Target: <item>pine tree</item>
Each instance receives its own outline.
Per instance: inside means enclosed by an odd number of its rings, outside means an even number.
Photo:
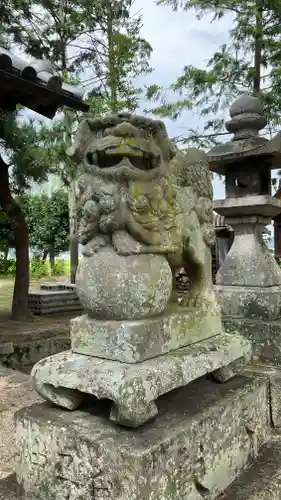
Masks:
[[[98,84],[98,100],[95,92],[91,101],[94,105],[92,112],[96,113],[95,105],[99,104],[101,113],[116,112],[124,110],[135,111],[143,94],[143,89],[135,87],[134,79],[140,75],[144,75],[151,72],[149,61],[152,50],[151,45],[141,37],[142,19],[140,14],[132,15],[134,0],[100,0],[96,5],[96,11],[95,15],[98,20],[97,25],[100,35],[96,36],[95,32],[90,35],[88,52],[82,49],[81,58],[90,65],[92,64],[92,54],[95,53],[95,73]],[[92,13],[89,12],[89,19]]]
[[[140,37],[141,16],[131,17],[132,0],[92,0],[76,2],[69,0],[39,0],[29,1],[9,0],[14,13],[9,34],[33,57],[48,59],[60,75],[69,82],[75,79],[81,82],[86,79],[87,86],[94,85],[94,92],[90,93],[89,100],[92,115],[125,109],[135,110],[142,89],[135,89],[133,80],[138,75],[149,71],[150,45]],[[65,155],[65,151],[79,122],[79,115],[64,109],[63,117],[46,131],[42,130],[44,138],[48,137],[47,143],[51,151],[51,164],[56,165],[68,188],[69,198],[71,273],[71,281],[74,282],[78,260],[78,245],[76,237],[76,168],[72,161]]]

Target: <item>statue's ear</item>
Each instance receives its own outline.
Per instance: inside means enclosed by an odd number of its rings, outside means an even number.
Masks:
[[[163,155],[164,161],[169,162],[176,156],[176,149],[169,138],[167,130],[165,125],[163,121],[159,120],[155,120],[154,123],[156,126],[156,141],[160,147]]]
[[[71,158],[77,163],[81,163],[84,157],[84,155],[87,150],[89,144],[93,137],[93,131],[91,130],[89,120],[85,118],[81,123],[78,128],[73,142],[71,146],[67,148],[66,153]]]

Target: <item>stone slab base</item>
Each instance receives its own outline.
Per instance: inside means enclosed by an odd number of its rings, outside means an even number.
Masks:
[[[23,342],[19,342],[16,344],[12,344],[14,349],[12,354],[2,354],[0,349],[0,361],[6,366],[15,370],[20,370],[25,367],[31,367],[40,360],[48,356],[50,356],[69,349],[70,347],[70,342],[69,335],[65,335],[57,336],[49,338],[35,339]]]
[[[161,355],[171,351],[200,341],[206,338],[222,333],[222,324],[218,308],[214,306],[213,309],[185,309],[178,306],[178,311],[152,318],[136,321],[100,321],[93,319],[86,315],[75,318],[70,322],[71,340],[71,347],[73,352],[128,363],[135,363]]]
[[[110,417],[116,423],[130,427],[140,426],[158,414],[156,402],[158,397],[175,389],[184,386],[206,374],[211,373],[218,381],[223,382],[242,370],[246,363],[250,360],[252,351],[250,342],[237,334],[235,335],[222,334],[138,364],[122,363],[78,354],[67,351],[39,361],[34,367],[31,374],[36,391],[46,400],[50,401],[61,407],[73,410],[79,407],[88,395],[93,395],[100,399],[108,399],[113,402]]]
[[[240,474],[251,461],[256,459],[260,448],[268,440],[269,426],[269,411],[267,399],[267,384],[265,380],[236,377],[225,384],[217,384],[203,378],[160,398],[158,419],[135,431],[117,427],[109,422],[106,407],[98,413],[96,408],[90,406],[82,411],[68,412],[43,404],[24,409],[17,414],[17,436],[19,457],[16,469],[18,481],[24,491],[34,500],[183,500],[202,500],[202,491],[208,500],[214,500]]]
[[[225,500],[280,500],[281,496],[281,442],[272,442],[265,445],[262,449],[258,460],[249,468],[245,471],[243,475],[236,480],[224,493],[223,498]]]
[[[223,323],[226,331],[233,333],[238,332],[250,340],[252,344],[254,356],[255,356],[265,362],[269,362],[281,367],[281,319],[278,321],[268,321],[253,319],[239,318],[232,316],[223,316]]]
[[[214,285],[214,289],[217,295],[218,301],[223,315],[230,316],[253,318],[265,320],[274,320],[281,317],[281,286],[275,286],[262,288],[260,287],[247,287],[218,285]]]
[[[251,362],[244,371],[244,374],[247,376],[264,377],[267,381],[269,390],[268,390],[271,420],[273,427],[277,429],[281,429],[281,371],[272,365],[268,365],[262,364],[258,362]]]
[[[24,500],[24,496],[22,496],[19,488],[17,483],[15,474],[11,474],[5,478],[0,480],[0,500]]]

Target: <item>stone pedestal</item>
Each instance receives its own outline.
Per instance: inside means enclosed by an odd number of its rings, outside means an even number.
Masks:
[[[255,356],[265,361],[280,365],[281,361],[280,343],[281,339],[281,271],[273,256],[266,247],[262,237],[262,233],[265,227],[281,208],[281,202],[269,196],[252,196],[243,198],[220,200],[215,203],[215,207],[218,212],[225,215],[227,221],[233,228],[235,232],[234,242],[223,264],[217,273],[215,289],[223,316],[223,320],[226,330],[233,333],[237,332],[246,337],[252,342]],[[250,216],[248,213],[255,214]]]
[[[252,352],[250,342],[237,335],[221,334],[171,352],[136,364],[132,364],[73,353],[69,351],[64,352],[43,360],[36,364],[31,374],[37,391],[43,398],[64,408],[73,410],[79,407],[90,395],[95,396],[99,399],[108,399],[113,403],[111,408],[110,419],[118,424],[130,427],[137,427],[145,423],[158,414],[156,401],[159,396],[186,385],[192,381],[206,374],[211,374],[222,383],[234,376],[236,372],[240,372],[250,359]]]
[[[35,388],[42,397],[63,410],[45,405],[29,409],[19,415],[17,429],[20,456],[17,477],[24,491],[36,500],[164,500],[200,500],[206,494],[212,500],[255,458],[261,445],[267,438],[268,411],[266,382],[248,382],[235,376],[242,371],[252,356],[251,343],[238,334],[223,333],[220,310],[211,284],[211,250],[214,240],[211,179],[205,154],[194,150],[182,155],[176,164],[171,163],[174,151],[166,136],[164,124],[147,119],[122,114],[81,124],[75,149],[85,168],[79,184],[82,213],[78,234],[85,250],[77,272],[77,293],[86,314],[71,322],[71,350],[45,359],[35,365],[31,374]],[[189,289],[179,306],[172,301],[173,272],[183,266],[189,278]],[[108,410],[101,413],[102,405]]]
[[[70,330],[71,336],[71,350],[76,353],[111,360],[127,363],[138,363],[195,343],[223,332],[220,312],[218,306],[214,302],[213,307],[187,309],[173,304],[170,308],[173,312],[169,312],[169,308],[166,313],[159,316],[140,320],[128,321],[101,321],[94,319],[87,315],[80,316],[71,320]]]
[[[266,225],[270,223],[269,213],[272,217],[281,209],[281,202],[268,196],[253,196],[249,201],[249,197],[234,199],[220,200],[215,203],[215,208],[220,214],[225,216],[226,222],[234,228],[235,236],[232,246],[216,276],[216,290],[223,315],[272,320],[281,317],[281,271],[274,258],[265,245],[262,235]],[[245,213],[242,215],[243,209]]]
[[[221,385],[202,379],[159,399],[159,418],[134,432],[114,426],[108,420],[106,407],[99,411],[92,406],[70,413],[44,404],[25,409],[17,415],[17,432],[19,455],[17,470],[17,478],[27,495],[37,500],[129,500],[133,499],[142,500],[202,500],[202,494],[211,500],[215,499],[239,474],[251,461],[255,460],[263,443],[268,440],[269,426],[268,387],[264,380],[253,380],[240,377]]]

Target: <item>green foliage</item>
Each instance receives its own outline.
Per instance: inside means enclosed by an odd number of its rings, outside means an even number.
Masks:
[[[33,250],[42,254],[50,252],[55,255],[57,255],[62,252],[68,250],[69,238],[68,195],[64,190],[55,191],[49,198],[46,194],[38,195],[25,195],[21,200],[21,205],[25,214],[29,230],[29,242],[30,246]]]
[[[15,259],[9,259],[5,260],[1,255],[0,258],[0,276],[15,276],[16,270],[16,263]]]
[[[54,268],[52,274],[54,276],[64,276],[69,275],[70,271],[70,261],[68,260],[57,259],[54,264]]]
[[[30,277],[34,280],[52,276],[65,276],[69,274],[70,262],[66,260],[56,260],[54,267],[54,273],[51,272],[50,265],[48,261],[43,261],[36,257],[30,258]],[[16,259],[8,259],[6,263],[0,255],[0,277],[15,277],[16,269]]]
[[[204,69],[188,65],[184,67],[182,75],[167,89],[154,87],[148,89],[148,97],[156,103],[155,113],[161,116],[168,116],[175,120],[183,110],[192,108],[198,112],[200,116],[204,118],[205,124],[202,130],[189,130],[189,137],[182,138],[182,142],[192,142],[200,146],[209,147],[220,141],[220,137],[225,134],[223,120],[225,109],[229,107],[238,95],[245,91],[258,95],[262,100],[269,125],[268,131],[271,132],[281,124],[281,46],[280,42],[281,26],[281,4],[279,0],[199,0],[159,0],[158,5],[169,5],[175,10],[182,9],[186,11],[195,10],[199,19],[208,13],[213,15],[213,22],[218,22],[227,14],[233,14],[233,27],[229,33],[230,40],[228,45],[224,45],[214,53]],[[171,106],[166,94],[170,92],[176,100]]]
[[[14,236],[10,221],[9,220],[5,212],[1,211],[0,212],[0,251],[4,252],[9,250],[7,249],[14,247],[15,242],[14,241]]]
[[[6,162],[9,168],[10,189],[15,193],[20,193],[25,189],[29,187],[31,181],[39,182],[47,179],[48,165],[48,152],[40,143],[41,136],[36,129],[34,121],[28,120],[23,121],[22,109],[16,112],[0,112],[0,145],[1,149],[4,153]]]
[[[30,261],[30,278],[33,279],[38,279],[49,276],[50,274],[49,266],[47,262],[46,261],[44,262],[38,258],[31,258]]]

